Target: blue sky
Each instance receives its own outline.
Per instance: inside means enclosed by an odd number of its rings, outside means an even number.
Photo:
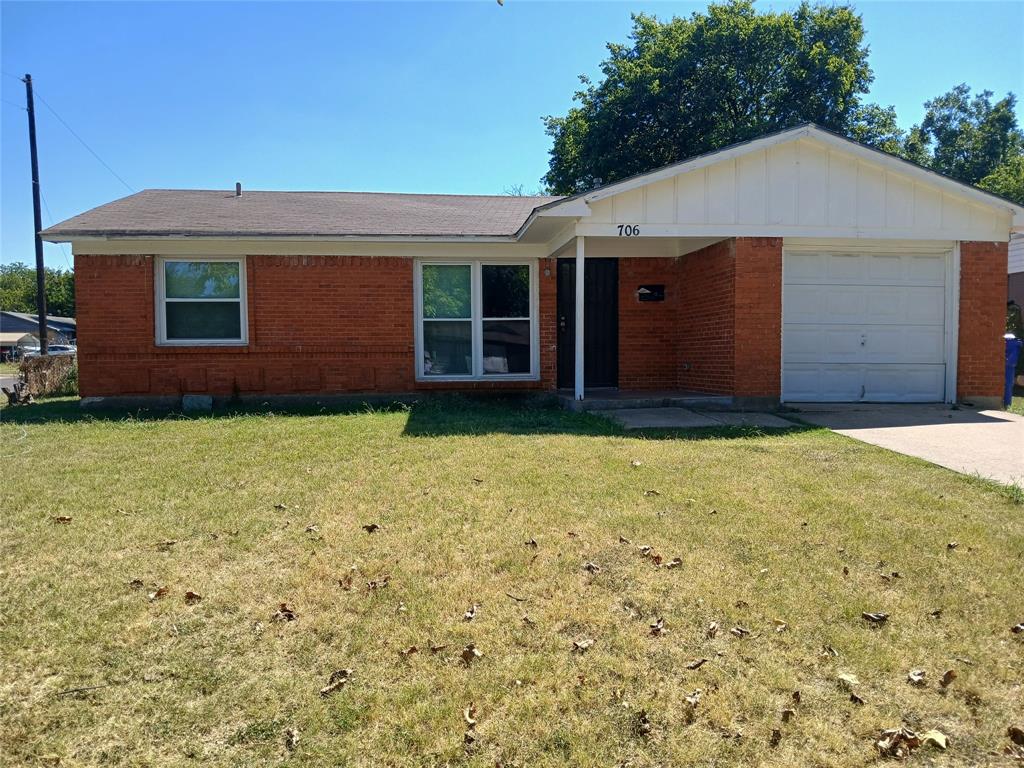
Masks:
[[[549,142],[539,117],[567,111],[580,73],[597,74],[606,41],[627,41],[631,11],[647,11],[666,18],[706,8],[704,3],[648,2],[554,3],[476,0],[458,3],[90,3],[2,2],[0,9],[2,123],[0,127],[0,262],[33,261],[32,224],[24,89],[15,76],[32,73],[39,95],[135,190],[151,187],[230,188],[236,180],[253,189],[316,189],[497,194],[517,183],[534,192],[546,168]],[[921,119],[922,102],[964,81],[976,89],[1024,94],[1024,3],[876,2],[857,3],[865,22],[876,81],[870,99],[896,106],[904,127]],[[127,189],[86,150],[42,103],[37,105],[42,190],[55,222],[128,193]],[[46,245],[47,264],[66,267],[69,249]],[[762,3],[761,7],[791,7],[793,3]]]

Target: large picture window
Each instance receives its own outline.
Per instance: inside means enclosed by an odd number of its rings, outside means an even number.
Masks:
[[[228,260],[163,259],[157,262],[157,341],[162,344],[241,344],[246,342],[245,281],[244,261],[238,259]]]
[[[535,293],[534,267],[529,264],[493,263],[474,261],[461,263],[419,263],[417,272],[418,374],[423,379],[452,378],[537,378],[534,299]]]

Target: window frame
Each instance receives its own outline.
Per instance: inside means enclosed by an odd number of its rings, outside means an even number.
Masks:
[[[415,381],[420,382],[540,381],[538,266],[536,259],[485,258],[432,258],[416,259],[414,267],[414,285]],[[472,371],[468,374],[430,375],[424,373],[423,348],[424,344],[423,287],[422,270],[425,265],[434,266],[471,266],[471,312],[468,320],[471,325]],[[526,373],[483,373],[483,364],[482,267],[491,265],[498,266],[526,266],[529,271],[530,372]],[[519,321],[528,318],[514,318]]]
[[[235,347],[248,345],[248,315],[246,258],[197,255],[160,257],[156,259],[154,272],[156,340],[157,346],[206,346]],[[171,303],[198,303],[196,302],[238,303],[240,315],[240,337],[231,339],[209,338],[179,339],[168,339],[166,329],[166,304]],[[235,263],[239,265],[239,296],[235,298],[167,298],[166,292],[165,264],[174,262],[195,263]]]

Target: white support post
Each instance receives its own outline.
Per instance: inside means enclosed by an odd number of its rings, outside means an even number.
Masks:
[[[584,330],[585,272],[584,261],[585,255],[584,236],[578,236],[576,240],[575,279],[575,357],[574,361],[575,375],[574,398],[579,401],[584,399]]]

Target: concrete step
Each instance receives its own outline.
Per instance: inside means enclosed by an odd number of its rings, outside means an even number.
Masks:
[[[664,407],[681,408],[698,408],[704,410],[729,410],[734,404],[731,396],[721,396],[696,393],[652,393],[626,396],[620,394],[606,396],[598,395],[585,397],[583,401],[577,401],[571,394],[559,394],[559,402],[564,408],[574,411],[582,411],[636,409],[644,409]]]

